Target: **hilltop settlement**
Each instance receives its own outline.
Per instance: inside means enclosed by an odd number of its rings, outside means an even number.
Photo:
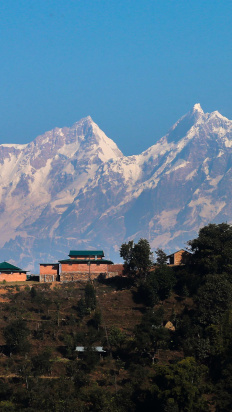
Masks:
[[[39,276],[32,275],[33,279],[37,278],[41,282],[62,282],[85,281],[90,281],[98,278],[100,275],[109,278],[116,276],[123,276],[124,272],[124,264],[115,264],[110,260],[104,259],[104,250],[70,250],[69,255],[69,259],[61,260],[54,263],[40,263],[40,272]],[[7,262],[2,262],[0,265],[0,281],[11,282],[16,282],[25,281],[31,279],[31,275],[27,275],[27,271],[22,269]],[[170,266],[171,265],[181,265],[183,254],[189,253],[183,249],[182,249],[168,256]]]

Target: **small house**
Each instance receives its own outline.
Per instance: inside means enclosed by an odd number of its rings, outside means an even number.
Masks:
[[[94,346],[96,347],[91,347],[91,350],[97,352],[102,353],[106,353],[106,352],[103,348],[102,346]],[[89,350],[86,347],[82,346],[76,346],[76,347],[75,351],[79,352],[83,352],[82,353],[86,351],[87,350]]]
[[[186,255],[190,254],[189,252],[183,249],[180,250],[171,254],[167,256],[168,260],[168,264],[171,265],[178,266],[182,264],[183,264],[183,259]]]
[[[0,282],[3,281],[9,282],[22,281],[26,281],[27,279],[27,275],[26,275],[28,271],[23,270],[18,267],[11,264],[5,261],[1,263],[0,264]]]
[[[103,358],[101,357],[107,353],[103,348],[102,346],[96,346],[88,348],[83,346],[77,346],[75,350],[77,353],[78,357],[82,357],[81,355],[87,351],[89,350],[99,354],[100,355],[100,359]]]

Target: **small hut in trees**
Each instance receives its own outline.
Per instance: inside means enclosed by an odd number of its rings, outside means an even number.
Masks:
[[[183,264],[183,257],[185,257],[188,253],[188,255],[191,254],[187,251],[183,249],[182,249],[167,256],[168,260],[168,264],[176,266]]]

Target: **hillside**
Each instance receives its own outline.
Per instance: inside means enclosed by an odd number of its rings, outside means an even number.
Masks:
[[[132,370],[128,369],[134,355],[136,364],[138,355],[141,359],[144,370],[144,381],[142,386],[149,388],[151,382],[149,376],[152,371],[153,362],[150,355],[141,356],[140,352],[129,355],[128,351],[135,338],[135,327],[141,323],[144,315],[148,310],[142,303],[136,303],[134,296],[136,288],[126,287],[122,283],[112,279],[110,285],[94,283],[97,299],[97,310],[102,314],[99,326],[95,325],[93,321],[96,317],[96,310],[83,316],[78,308],[78,302],[84,295],[85,285],[76,283],[64,284],[54,288],[52,284],[39,284],[30,282],[26,285],[1,285],[0,290],[0,346],[1,350],[0,359],[0,392],[1,396],[0,407],[2,411],[13,410],[50,411],[56,406],[58,411],[76,411],[76,407],[84,411],[110,410],[116,411],[115,406],[108,410],[109,404],[118,393],[120,403],[120,392],[131,380]],[[174,309],[176,314],[181,312],[185,305],[192,305],[190,298],[182,302],[178,300],[178,296],[174,295],[164,302],[164,324],[170,319]],[[161,346],[155,361],[159,364],[165,364],[173,359],[180,360],[184,356],[182,350],[170,350]],[[79,355],[73,351],[76,345],[86,346],[103,345],[106,353],[101,360],[97,354]],[[14,331],[12,349],[7,349],[5,331],[9,329]],[[125,405],[123,410],[133,410],[132,402],[131,407]],[[24,339],[24,326],[28,332]],[[73,389],[78,393],[78,397],[74,396]],[[49,385],[49,392],[44,388]],[[132,356],[131,361],[127,356]]]
[[[110,412],[175,411],[179,412],[212,411],[222,412],[231,410],[232,366],[231,346],[232,336],[232,226],[224,223],[208,225],[201,229],[197,238],[189,241],[190,253],[183,255],[183,263],[176,265],[166,265],[167,257],[163,251],[159,253],[156,265],[152,270],[148,253],[146,264],[138,245],[134,245],[125,267],[127,275],[108,278],[101,276],[91,282],[44,283],[28,282],[13,284],[1,283],[0,288],[0,411],[7,411],[56,412],[97,411]]]

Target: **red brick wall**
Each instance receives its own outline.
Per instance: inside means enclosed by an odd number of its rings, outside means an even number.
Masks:
[[[0,273],[0,282],[4,281],[5,280],[7,282],[24,281],[26,281],[26,274],[22,273],[23,274],[17,273],[8,274],[6,273]]]
[[[73,264],[62,263],[61,266],[61,272],[82,272],[89,273],[89,268],[88,264],[84,263],[71,263]],[[98,264],[91,263],[90,268],[90,273],[99,273],[97,274],[103,273],[107,273],[107,264],[102,264],[96,265]]]
[[[114,273],[116,277],[118,275],[121,276],[122,276],[124,268],[124,265],[122,264],[110,264],[112,265],[108,265],[108,270],[111,274],[112,277]]]
[[[58,274],[59,270],[59,266],[58,264],[50,265],[46,265],[40,264],[40,275],[47,275],[49,274],[57,276],[56,275]]]

